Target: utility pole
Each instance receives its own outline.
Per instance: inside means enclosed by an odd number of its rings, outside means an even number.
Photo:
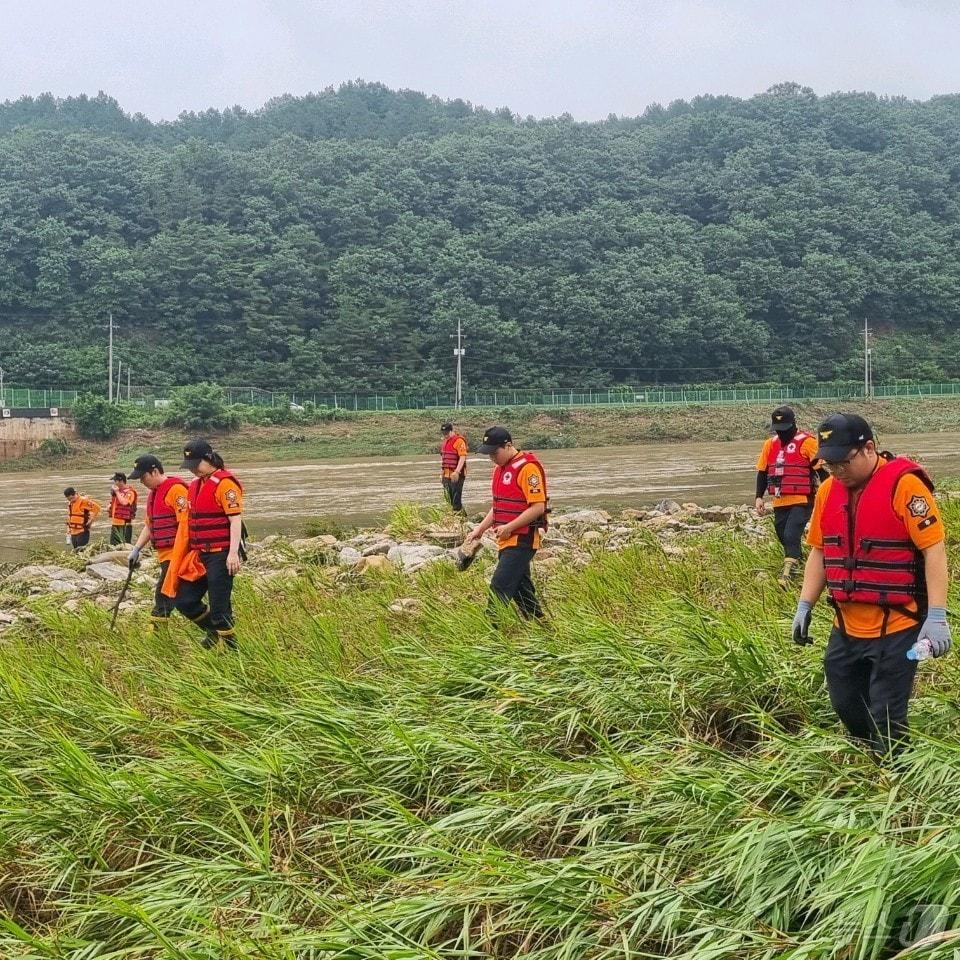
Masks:
[[[4,378],[4,369],[0,366],[0,407],[6,406],[5,405]]]
[[[122,399],[121,392],[121,377],[122,361],[118,360],[117,367],[116,399],[118,404]]]
[[[462,359],[465,354],[465,350],[462,345],[462,338],[461,321],[458,316],[457,332],[456,337],[457,345],[454,350],[454,355],[456,359],[455,403],[454,405],[456,409],[460,409],[462,405]]]
[[[113,327],[112,312],[109,313],[109,319],[108,363],[109,370],[108,379],[108,402],[113,403]]]
[[[127,372],[127,402],[129,403],[131,399],[131,369],[128,363]]]
[[[869,399],[871,390],[871,351],[869,345],[869,329],[867,320],[865,317],[864,324],[864,397]]]

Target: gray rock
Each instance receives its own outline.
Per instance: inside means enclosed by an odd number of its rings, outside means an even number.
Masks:
[[[370,557],[380,555],[388,555],[390,550],[397,544],[394,540],[387,538],[383,538],[363,548],[361,552],[363,557]]]
[[[388,559],[400,569],[406,572],[414,572],[443,557],[449,557],[448,551],[436,545],[400,543],[391,548],[387,555]]]
[[[7,578],[9,583],[26,583],[45,580],[76,581],[84,579],[82,574],[77,571],[64,567],[52,565],[27,565],[16,570]]]
[[[340,551],[338,557],[338,563],[342,566],[355,566],[362,558],[360,551],[353,547],[345,546]]]
[[[582,537],[582,541],[585,543],[597,543],[603,539],[603,534],[596,530],[587,530]]]
[[[683,507],[677,501],[670,499],[665,499],[660,501],[655,505],[654,510],[662,514],[675,515],[683,512]]]
[[[75,593],[80,589],[76,581],[68,581],[56,579],[47,582],[45,586],[45,591],[53,593]]]
[[[462,542],[464,534],[458,530],[440,529],[431,529],[424,532],[425,539],[434,544],[448,548],[456,546]]]
[[[584,509],[556,516],[551,519],[551,525],[558,526],[576,525],[591,526],[604,526],[608,524],[611,518],[610,514],[603,510],[593,509]]]
[[[107,581],[121,582],[126,580],[128,571],[126,568],[113,563],[108,562],[90,564],[87,568],[88,573]]]

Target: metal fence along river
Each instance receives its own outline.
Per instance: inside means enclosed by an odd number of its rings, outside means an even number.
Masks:
[[[518,406],[555,407],[619,407],[705,405],[743,403],[779,403],[803,401],[864,399],[863,383],[843,383],[813,386],[713,387],[691,386],[654,386],[618,387],[601,390],[582,388],[538,390],[468,389],[463,390],[462,407],[495,408]],[[393,411],[444,408],[454,407],[452,393],[418,394],[369,394],[303,391],[294,388],[269,390],[257,387],[225,386],[224,391],[230,403],[264,407],[310,404],[322,408],[361,411]],[[82,392],[74,389],[23,387],[5,387],[0,398],[0,406],[7,408],[56,408],[68,411]],[[948,397],[960,395],[959,382],[878,384],[870,392],[873,398]],[[168,403],[172,388],[140,387],[131,387],[129,402],[146,408],[161,408]]]

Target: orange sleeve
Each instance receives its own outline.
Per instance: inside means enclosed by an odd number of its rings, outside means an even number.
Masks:
[[[769,454],[773,440],[772,438],[767,438],[764,443],[757,461],[756,467],[757,471],[766,471],[768,466]]]
[[[895,513],[905,523],[912,541],[919,550],[923,550],[944,540],[945,534],[941,513],[933,494],[922,480],[916,474],[907,474],[900,479],[894,494],[893,504]]]
[[[545,483],[543,473],[537,464],[529,463],[522,467],[518,475],[518,482],[528,504],[546,502]]]
[[[188,492],[187,487],[183,484],[173,484],[168,491],[165,497],[165,505],[175,512],[179,522],[187,510],[187,502]]]
[[[86,498],[86,509],[89,511],[91,520],[97,518],[101,512],[101,505],[96,501],[90,498]]]
[[[227,516],[240,515],[243,509],[243,497],[242,490],[236,482],[228,478],[223,478],[217,486],[216,499]]]
[[[823,549],[823,536],[821,526],[821,519],[827,496],[832,484],[836,482],[833,477],[829,477],[818,489],[806,539],[807,544],[812,548]]]
[[[801,454],[809,460],[815,468],[819,463],[817,455],[818,451],[818,443],[816,437],[810,436],[801,444]]]
[[[454,445],[457,455],[463,457],[467,456],[468,450],[467,443],[463,437],[458,437]]]

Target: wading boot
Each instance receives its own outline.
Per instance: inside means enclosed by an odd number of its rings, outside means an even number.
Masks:
[[[798,561],[793,558],[785,558],[783,568],[777,582],[782,589],[787,589],[794,577]]]

